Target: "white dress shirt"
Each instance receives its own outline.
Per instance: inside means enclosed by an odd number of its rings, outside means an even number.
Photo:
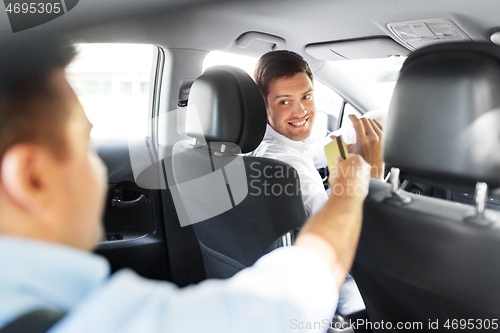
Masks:
[[[293,141],[278,133],[267,123],[266,133],[261,143],[255,150],[247,155],[251,156],[271,158],[279,160],[289,164],[296,170],[299,176],[302,196],[306,210],[309,216],[319,211],[328,199],[321,177],[318,172],[313,159],[314,155],[318,161],[321,159],[321,150],[324,146],[311,148],[310,144],[300,141]],[[314,150],[313,154],[310,150]],[[325,162],[327,157],[324,157]],[[325,155],[323,150],[323,156]]]
[[[208,333],[261,332],[325,332],[333,317],[338,299],[338,292],[333,276],[324,261],[309,248],[292,246],[278,249],[261,258],[251,267],[244,270],[227,280],[208,280],[193,286],[180,289],[171,283],[144,279],[130,270],[122,270],[110,276],[108,263],[103,257],[61,245],[19,238],[0,236],[0,328],[25,313],[37,309],[54,309],[68,312],[64,318],[49,330],[50,333],[144,333],[163,332],[180,333],[201,332]],[[306,328],[316,326],[314,330]]]

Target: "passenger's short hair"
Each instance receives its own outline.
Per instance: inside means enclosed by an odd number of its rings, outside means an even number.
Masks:
[[[50,79],[56,70],[65,68],[75,56],[75,47],[62,40],[44,37],[29,38],[16,36],[7,38],[0,41],[0,161],[8,148],[17,143],[24,142],[45,145],[59,158],[65,154],[65,136],[64,129],[69,115],[60,108],[40,107],[41,103],[55,101],[59,96],[50,85]]]
[[[313,75],[308,63],[304,60],[302,56],[292,51],[284,50],[280,50],[278,51],[274,51],[268,52],[261,56],[254,71],[254,79],[262,94],[267,103],[267,96],[269,92],[269,87],[270,83],[277,79],[293,77],[295,74],[302,73],[306,73],[313,84]]]

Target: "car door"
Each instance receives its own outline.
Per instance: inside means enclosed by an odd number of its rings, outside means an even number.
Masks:
[[[95,251],[106,257],[110,263],[112,271],[127,267],[132,269],[144,277],[167,280],[170,278],[160,189],[141,186],[137,184],[133,171],[129,152],[132,146],[150,147],[150,120],[153,110],[152,99],[157,89],[156,82],[157,68],[160,64],[157,47],[150,45],[118,44],[77,44],[78,56],[67,70],[67,75],[94,127],[91,132],[92,142],[97,152],[108,168],[108,193],[104,217],[105,235]],[[175,212],[170,217],[176,219]]]
[[[163,219],[161,212],[161,195],[159,190],[149,189],[140,187],[135,181],[130,163],[129,151],[129,140],[119,139],[112,140],[96,139],[94,144],[99,155],[108,168],[108,194],[105,211],[104,220],[106,234],[96,251],[106,257],[110,263],[113,271],[126,267],[131,268],[139,274],[145,277],[157,279],[169,279]],[[140,142],[141,138],[135,140]]]

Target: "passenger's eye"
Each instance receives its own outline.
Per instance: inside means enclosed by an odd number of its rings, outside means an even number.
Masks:
[[[290,104],[290,101],[286,100],[283,100],[278,103],[282,105],[286,105]]]
[[[312,99],[312,94],[307,94],[303,96],[303,98],[304,100],[308,100]]]

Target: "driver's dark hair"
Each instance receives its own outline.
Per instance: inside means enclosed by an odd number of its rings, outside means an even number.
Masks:
[[[0,42],[0,162],[8,148],[17,143],[25,142],[46,145],[59,158],[65,154],[65,125],[69,116],[64,108],[54,107],[49,107],[47,102],[56,101],[60,96],[51,85],[51,78],[56,70],[65,68],[75,56],[75,47],[60,39],[43,37],[23,37],[17,36],[4,39]]]
[[[284,50],[280,50],[278,51],[274,51],[268,52],[261,56],[254,71],[254,79],[262,94],[267,105],[267,96],[269,92],[269,87],[270,83],[277,79],[293,77],[295,74],[302,73],[306,73],[313,84],[314,81],[312,72],[307,62],[303,58],[302,56],[292,51]]]

